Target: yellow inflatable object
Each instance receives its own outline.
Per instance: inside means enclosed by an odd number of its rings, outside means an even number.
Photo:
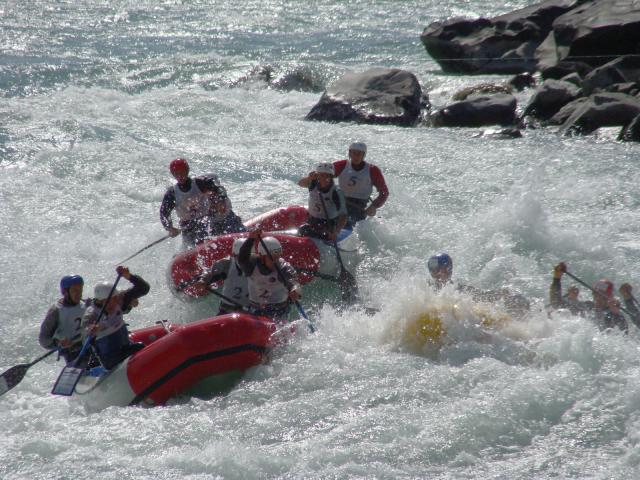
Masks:
[[[403,333],[403,344],[409,349],[419,351],[430,345],[440,346],[443,343],[447,335],[447,331],[442,319],[444,315],[449,314],[455,321],[463,321],[466,317],[471,320],[474,316],[482,328],[489,329],[499,329],[503,327],[511,321],[511,317],[504,313],[497,312],[487,306],[479,305],[474,305],[470,310],[464,311],[456,305],[446,309],[431,308],[420,314],[416,318],[407,320]]]
[[[414,320],[409,320],[404,331],[404,342],[408,347],[420,348],[426,343],[440,344],[446,334],[446,330],[443,325],[438,311],[434,309],[421,314]]]

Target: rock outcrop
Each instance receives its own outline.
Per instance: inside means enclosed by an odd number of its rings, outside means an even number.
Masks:
[[[391,124],[406,126],[415,125],[421,117],[423,111],[429,108],[428,98],[423,93],[416,76],[406,70],[375,68],[359,73],[348,73],[333,84],[325,91],[319,101],[306,116],[307,120],[336,122],[349,121],[362,123]]]

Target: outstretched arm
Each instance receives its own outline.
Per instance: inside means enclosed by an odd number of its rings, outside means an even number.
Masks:
[[[317,180],[317,173],[315,172],[311,172],[306,176],[302,178],[297,182],[298,186],[305,188],[309,188],[313,182],[313,181]]]
[[[389,191],[384,178],[380,169],[376,166],[371,165],[370,172],[372,183],[378,192],[378,196],[373,200],[371,204],[367,209],[368,210],[373,206],[373,213],[366,212],[369,215],[375,215],[375,210],[383,206],[387,199],[389,195]]]
[[[562,297],[561,278],[563,273],[566,272],[566,265],[563,261],[554,267],[553,280],[549,290],[550,305],[554,308],[561,308],[563,303]]]

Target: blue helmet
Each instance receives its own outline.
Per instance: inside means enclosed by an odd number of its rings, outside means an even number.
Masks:
[[[431,273],[441,270],[445,269],[452,272],[453,264],[452,259],[448,254],[443,252],[433,256],[429,258],[428,263],[428,268]]]
[[[60,288],[63,293],[73,285],[83,285],[84,283],[83,278],[79,275],[68,275],[61,278],[60,284]]]

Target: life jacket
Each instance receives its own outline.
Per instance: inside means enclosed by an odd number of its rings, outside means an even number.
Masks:
[[[125,324],[123,317],[123,312],[120,305],[116,307],[116,311],[110,314],[105,311],[98,324],[100,328],[96,333],[96,340],[97,340],[110,335],[114,333],[124,326]],[[102,308],[94,303],[87,310],[85,317],[92,322],[96,320]]]
[[[332,184],[330,188],[327,192],[321,192],[317,184],[313,189],[309,190],[308,209],[309,215],[318,219],[326,219],[331,220],[337,218],[341,211],[336,206],[333,200],[334,196],[337,192],[335,184]],[[326,215],[325,212],[325,207],[326,209]]]
[[[224,283],[222,294],[243,306],[247,306],[249,302],[248,280],[238,265],[236,259],[231,258],[228,271]],[[226,305],[230,304],[222,298],[222,303]],[[232,307],[236,307],[236,305],[231,305]]]
[[[55,303],[55,306],[58,311],[58,323],[53,338],[57,340],[65,339],[69,339],[74,343],[79,342],[81,337],[81,326],[82,318],[88,306],[86,302],[82,300],[76,305],[65,305],[62,299]]]
[[[181,222],[181,224],[204,217],[209,214],[210,206],[210,202],[209,198],[197,185],[195,178],[190,178],[190,187],[188,191],[182,191],[180,187],[176,184],[173,188],[175,197],[175,211]]]
[[[289,292],[287,287],[281,280],[277,271],[275,268],[265,275],[261,272],[258,264],[256,264],[249,278],[248,284],[249,298],[250,302],[256,305],[263,306],[267,305],[284,303],[288,300]],[[275,261],[280,262],[279,258]]]
[[[338,183],[346,198],[355,198],[363,200],[368,200],[373,191],[373,185],[370,173],[370,164],[366,162],[362,169],[358,171],[353,168],[350,161],[347,161],[344,169],[338,177]]]

